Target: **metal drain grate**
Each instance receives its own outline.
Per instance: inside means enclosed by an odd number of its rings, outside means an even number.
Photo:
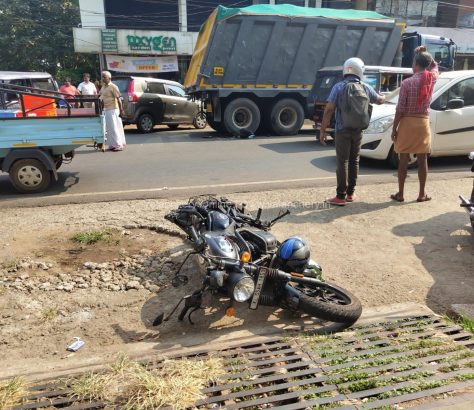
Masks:
[[[198,408],[253,409],[275,408],[282,409],[376,409],[396,409],[395,405],[403,403],[404,408],[425,403],[447,395],[454,395],[459,392],[474,391],[474,338],[460,327],[433,316],[425,316],[360,327],[331,336],[300,335],[268,338],[263,342],[245,342],[211,354],[220,356],[224,360],[226,373],[217,383],[203,390],[205,398],[194,405]],[[31,387],[29,394],[16,410],[45,408],[52,409],[58,408],[71,410],[112,408],[101,402],[77,402],[70,398],[70,390],[61,386],[56,380]],[[206,357],[210,352],[207,348],[185,356],[166,356],[172,358]]]

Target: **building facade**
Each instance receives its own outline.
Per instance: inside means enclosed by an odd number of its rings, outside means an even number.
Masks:
[[[473,31],[474,27],[474,0],[274,0],[138,0],[79,0],[81,15],[81,26],[73,28],[75,52],[100,54],[101,69],[107,69],[115,73],[127,73],[165,78],[183,82],[194,48],[200,27],[218,4],[229,7],[243,7],[255,4],[282,4],[286,3],[307,7],[349,8],[374,10],[382,14],[402,20],[413,29],[452,38],[458,45],[458,61],[457,68],[470,67],[474,56],[470,46],[474,41]]]
[[[255,4],[290,4],[307,7],[356,8],[367,9],[368,0],[217,0],[167,0],[79,0],[81,19],[80,27],[73,27],[75,52],[100,54],[101,69],[107,69],[114,73],[127,73],[165,78],[183,82],[194,48],[200,27],[218,5],[230,7],[243,7]]]

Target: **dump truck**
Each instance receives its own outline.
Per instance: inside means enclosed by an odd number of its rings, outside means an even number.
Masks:
[[[305,119],[311,117],[315,104],[307,101],[318,69],[324,67],[342,65],[346,59],[355,56],[362,58],[368,66],[391,66],[397,54],[401,63],[401,41],[404,24],[372,11],[346,10],[337,10],[325,8],[308,8],[287,5],[256,5],[240,8],[228,8],[221,6],[215,9],[201,28],[185,81],[185,86],[190,96],[204,104],[209,125],[217,131],[238,136],[243,132],[271,132],[277,135],[292,135],[300,130]]]

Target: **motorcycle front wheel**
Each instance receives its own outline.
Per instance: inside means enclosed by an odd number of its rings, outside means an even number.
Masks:
[[[361,315],[362,311],[362,307],[361,303],[355,295],[344,289],[328,282],[322,282],[315,285],[303,285],[294,287],[299,293],[299,304],[298,309],[314,317],[333,322],[351,324],[355,323]]]

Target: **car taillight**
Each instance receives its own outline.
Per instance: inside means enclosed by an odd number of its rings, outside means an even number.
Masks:
[[[138,98],[134,91],[134,80],[131,80],[128,87],[128,101],[131,102],[137,102]]]

